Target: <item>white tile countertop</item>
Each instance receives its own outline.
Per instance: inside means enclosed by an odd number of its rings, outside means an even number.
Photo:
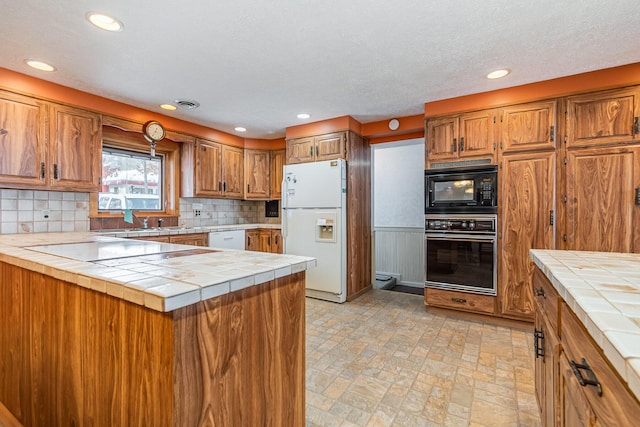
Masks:
[[[561,296],[581,321],[594,340],[601,348],[608,359],[638,399],[640,399],[640,254],[543,250],[530,250],[530,256],[551,282]]]
[[[316,259],[308,257],[238,250],[224,250],[194,246],[117,238],[91,232],[45,233],[0,234],[0,261],[40,273],[160,311],[170,311],[251,286],[257,285],[315,267]]]
[[[140,228],[122,229],[110,230],[108,229],[91,231],[101,236],[124,237],[128,238],[137,237],[173,235],[183,234],[202,233],[237,230],[264,229],[281,229],[281,224],[235,224],[233,225],[203,226],[195,227],[169,227],[142,229]]]

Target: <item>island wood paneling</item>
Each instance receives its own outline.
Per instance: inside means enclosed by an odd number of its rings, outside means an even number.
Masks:
[[[68,425],[142,425],[165,426],[231,425],[304,425],[304,272],[252,287],[168,313],[163,313],[47,276],[0,262],[0,400],[21,423],[30,426]]]

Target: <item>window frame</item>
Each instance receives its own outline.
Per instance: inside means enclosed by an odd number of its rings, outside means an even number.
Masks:
[[[179,216],[180,164],[180,144],[166,138],[156,144],[156,153],[164,156],[162,183],[164,200],[160,200],[165,209],[157,210],[135,210],[135,212],[154,217]],[[151,149],[149,142],[138,132],[129,132],[119,129],[104,126],[100,154],[102,159],[102,147],[107,146],[120,151],[135,153],[147,152]],[[99,192],[91,192],[90,197],[90,218],[116,218],[124,216],[122,212],[110,211],[99,211],[98,204]]]

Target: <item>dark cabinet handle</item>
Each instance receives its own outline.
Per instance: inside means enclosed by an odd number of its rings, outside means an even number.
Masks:
[[[40,169],[40,175],[41,179],[44,179],[45,177],[45,163],[43,162],[41,162]]]
[[[544,362],[545,351],[544,353],[544,330],[540,330],[534,329],[534,342],[535,356],[536,358],[541,357],[542,357]]]
[[[584,387],[588,385],[596,386],[598,396],[602,396],[602,387],[595,374],[591,368],[587,363],[586,359],[582,357],[581,363],[579,364],[572,360],[568,361],[571,367],[580,384]],[[581,370],[584,370],[587,375],[587,378],[583,377]]]
[[[457,138],[454,138],[453,141],[452,148],[452,152],[457,152]]]
[[[223,192],[226,192],[226,182],[223,182]]]
[[[276,235],[274,239],[275,243],[275,245],[278,245],[278,236]]]
[[[467,300],[462,298],[451,298],[452,301],[458,303],[463,303],[463,304],[467,302]]]
[[[3,136],[9,133],[8,132],[6,129],[2,128],[1,130],[0,128],[0,136]]]
[[[54,179],[58,180],[59,178],[59,169],[57,164],[54,164],[53,167],[53,171]]]
[[[460,151],[464,151],[464,137],[461,137],[460,140]]]
[[[634,135],[636,135],[640,133],[640,120],[638,116],[637,115],[634,119],[633,132]]]
[[[250,246],[251,246],[251,237],[249,236],[247,236],[247,245]]]
[[[309,156],[312,157],[313,157],[313,146],[310,146],[310,152]]]
[[[542,296],[545,300],[546,298],[546,294],[543,288],[541,287],[539,288],[534,288],[534,292],[535,296]]]
[[[319,155],[319,147],[320,146],[316,145],[316,157],[320,156]]]
[[[247,184],[247,193],[250,193],[250,184]]]
[[[550,126],[550,142],[554,142],[555,138],[555,126],[551,125],[553,126]]]

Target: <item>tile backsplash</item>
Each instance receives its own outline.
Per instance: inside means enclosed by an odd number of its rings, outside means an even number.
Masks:
[[[179,224],[189,227],[242,224],[263,223],[276,224],[280,224],[280,218],[267,218],[265,215],[265,201],[252,201],[202,198],[180,198],[180,213]]]
[[[0,234],[43,232],[56,232],[89,231],[90,227],[89,214],[89,193],[63,192],[31,190],[0,189]],[[180,226],[192,227],[259,223],[280,224],[280,218],[266,218],[265,213],[265,201],[250,201],[200,198],[180,198],[180,216],[178,220]]]
[[[89,231],[89,193],[62,192],[30,190],[0,189],[0,234],[19,233]]]

